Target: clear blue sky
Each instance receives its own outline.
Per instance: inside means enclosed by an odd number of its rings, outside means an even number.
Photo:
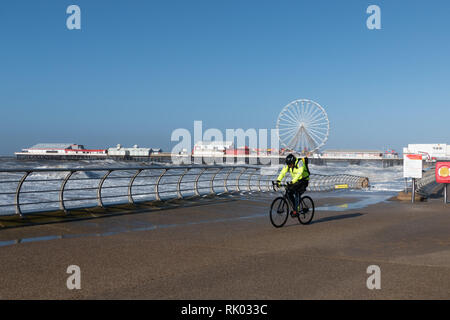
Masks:
[[[450,4],[449,0],[417,1],[344,0],[310,1],[217,0],[141,1],[60,0],[48,1],[5,0],[0,2],[0,81],[1,135],[0,154],[6,155],[39,142],[76,142],[92,147],[108,147],[118,143],[171,149],[170,134],[176,128],[193,129],[193,120],[202,120],[205,128],[274,128],[279,111],[288,103],[298,98],[312,99],[324,106],[331,121],[330,138],[325,148],[373,148],[391,147],[399,149],[409,143],[450,143],[450,88],[450,23],[448,19]],[[82,29],[69,31],[66,27],[66,9],[71,3],[81,7]],[[366,26],[366,9],[371,3],[381,7],[381,30],[368,30]]]

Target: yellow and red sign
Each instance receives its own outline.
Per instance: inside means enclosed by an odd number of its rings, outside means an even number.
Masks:
[[[439,183],[450,183],[450,162],[438,162],[437,161],[435,174],[436,178],[436,182]]]

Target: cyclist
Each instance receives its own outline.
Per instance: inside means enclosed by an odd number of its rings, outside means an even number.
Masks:
[[[293,154],[289,154],[286,158],[286,165],[281,171],[277,179],[277,186],[280,186],[281,182],[289,170],[290,175],[291,173],[292,181],[287,183],[287,194],[289,198],[294,205],[294,209],[291,213],[291,217],[298,217],[298,211],[297,213],[300,197],[305,192],[309,182],[309,171],[305,163],[301,159],[297,159]],[[295,197],[295,193],[297,193],[297,198]]]

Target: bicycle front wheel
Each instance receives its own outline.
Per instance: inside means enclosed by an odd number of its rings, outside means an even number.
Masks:
[[[299,212],[298,219],[301,224],[309,224],[312,220],[314,216],[315,209],[313,199],[308,196],[303,196],[301,200],[301,206],[300,204],[301,209]]]
[[[288,216],[289,207],[286,201],[283,197],[277,197],[272,203],[270,210],[270,220],[274,227],[278,228],[282,227],[286,223]]]

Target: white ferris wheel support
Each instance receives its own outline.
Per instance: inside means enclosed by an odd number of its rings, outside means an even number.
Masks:
[[[283,108],[278,117],[276,127],[279,131],[279,136],[281,145],[290,150],[304,154],[316,151],[326,143],[329,133],[329,120],[324,108],[312,100],[300,99],[290,103]]]

